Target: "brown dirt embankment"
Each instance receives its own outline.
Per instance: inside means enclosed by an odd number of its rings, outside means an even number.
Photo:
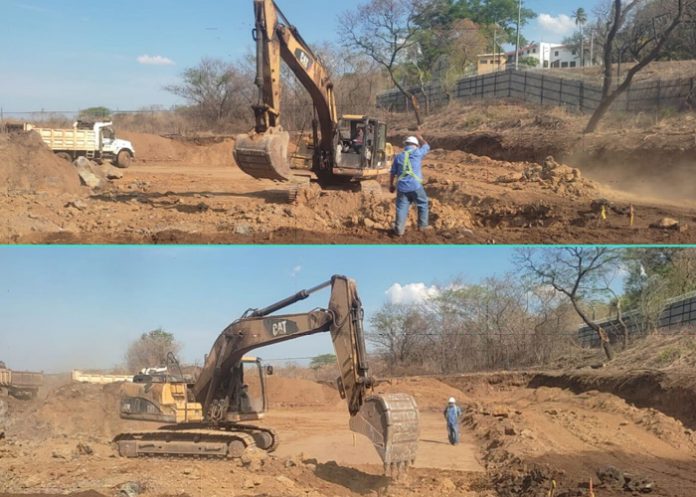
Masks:
[[[59,158],[46,146],[37,133],[33,132],[24,133],[0,134],[0,186],[0,192],[10,195],[21,194],[65,193],[70,194],[79,194],[82,190],[78,173],[75,167],[67,161]]]
[[[623,373],[582,372],[574,373],[544,373],[535,375],[529,383],[530,388],[551,387],[567,389],[577,394],[594,391],[611,393],[637,407],[653,409],[679,420],[689,429],[696,430],[696,382],[692,370],[670,371],[644,370],[646,371],[631,371]]]

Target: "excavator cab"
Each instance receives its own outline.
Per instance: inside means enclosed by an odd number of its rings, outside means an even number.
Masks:
[[[385,123],[367,116],[354,116],[348,115],[342,117],[339,122],[337,131],[338,135],[338,144],[333,171],[334,175],[365,178],[379,175],[384,169],[389,167],[388,160],[388,145],[386,140],[387,128]]]
[[[172,375],[163,372],[148,370],[135,375],[132,383],[125,383],[121,389],[120,417],[124,419],[170,423],[182,423],[201,422],[203,418],[203,406],[196,402],[192,393],[190,380],[180,375]],[[264,368],[260,359],[252,357],[244,357],[229,377],[230,405],[227,411],[227,419],[234,422],[241,421],[255,421],[263,418],[268,406],[267,401],[265,377],[268,369]]]

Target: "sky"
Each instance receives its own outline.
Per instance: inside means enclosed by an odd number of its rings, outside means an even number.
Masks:
[[[336,273],[354,278],[368,318],[386,302],[408,303],[420,300],[456,279],[471,284],[493,275],[501,275],[514,270],[511,259],[514,249],[507,247],[258,247],[0,247],[0,359],[13,369],[65,372],[75,369],[106,369],[122,364],[127,347],[143,333],[160,327],[173,334],[183,345],[181,357],[185,362],[202,361],[220,332],[250,308],[260,308],[328,280]],[[254,354],[266,360],[306,358],[333,352],[329,335],[322,333],[257,350]],[[329,290],[324,291],[282,312],[305,312],[328,305]]]
[[[136,110],[156,105],[167,107],[183,102],[162,88],[167,85],[177,83],[182,72],[206,57],[236,60],[252,52],[253,4],[251,0],[120,0],[116,2],[88,2],[81,0],[0,0],[0,17],[2,24],[0,39],[0,107],[7,118],[18,112],[43,111],[51,112],[74,111],[90,107],[105,106],[113,110]],[[348,3],[323,0],[278,0],[279,6],[310,44],[337,40],[337,18]],[[524,5],[539,13],[539,17],[524,28],[523,33],[529,41],[560,41],[575,30],[570,13],[582,5],[589,13],[600,0],[579,0],[575,2],[552,0],[524,0]]]

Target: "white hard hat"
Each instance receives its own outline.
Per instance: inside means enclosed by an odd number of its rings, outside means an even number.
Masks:
[[[454,404],[456,403],[456,399],[454,397],[450,397],[449,400],[449,404]]]
[[[407,138],[404,143],[407,145],[414,145],[418,146],[420,143],[419,139],[418,138],[414,136],[411,136]]]

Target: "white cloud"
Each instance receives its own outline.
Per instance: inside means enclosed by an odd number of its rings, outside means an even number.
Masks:
[[[555,17],[549,14],[541,13],[538,18],[538,22],[541,28],[552,34],[560,36],[566,36],[572,34],[576,28],[575,21],[567,15],[561,14]]]
[[[406,304],[421,303],[438,295],[439,295],[440,291],[436,286],[428,286],[423,283],[416,283],[408,284],[403,286],[399,283],[395,283],[384,293],[387,295],[389,303],[398,304]]]
[[[294,278],[295,277],[302,271],[302,266],[298,265],[294,267],[293,266],[292,272],[291,270],[290,276]]]
[[[162,66],[169,65],[175,65],[174,61],[166,57],[158,55],[153,56],[147,55],[142,55],[137,58],[138,63],[144,65],[158,65]]]

